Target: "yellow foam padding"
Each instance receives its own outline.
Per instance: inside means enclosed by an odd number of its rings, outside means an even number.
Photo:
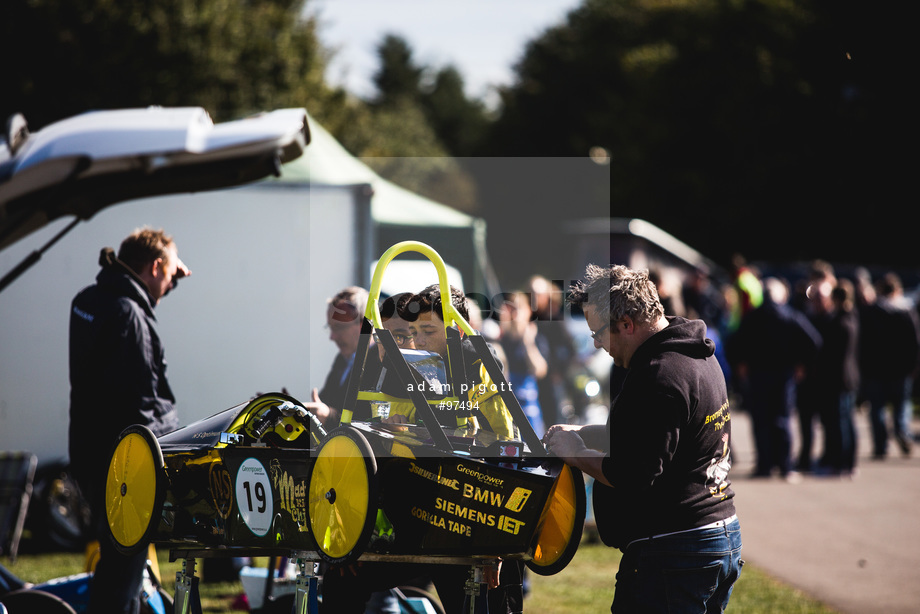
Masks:
[[[148,547],[148,559],[150,566],[152,572],[157,581],[157,582],[161,582],[160,570],[159,568],[157,555],[155,547],[152,542]]]
[[[439,254],[431,247],[424,243],[416,241],[403,241],[392,246],[380,257],[373,273],[365,316],[376,329],[382,328],[382,319],[379,308],[380,295],[383,276],[388,265],[398,255],[409,252],[416,252],[425,256],[433,264],[438,276],[439,290],[442,296],[450,296],[450,287],[445,263]],[[455,324],[467,335],[477,334],[450,301],[442,301],[442,320],[446,328]]]
[[[492,431],[501,439],[513,439],[515,434],[514,422],[510,412],[482,362],[478,360],[474,365],[478,365],[480,385],[473,386],[468,393],[470,401],[473,407],[478,407],[479,411],[485,416],[491,426]]]
[[[94,572],[100,557],[100,545],[98,540],[93,540],[88,542],[85,549],[85,562],[84,571],[90,573]]]

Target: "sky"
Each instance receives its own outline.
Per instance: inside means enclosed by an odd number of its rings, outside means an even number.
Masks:
[[[326,47],[337,51],[327,70],[327,82],[344,87],[357,96],[368,98],[374,94],[372,77],[378,66],[376,47],[386,33],[399,34],[410,44],[416,64],[439,68],[451,64],[457,67],[464,79],[467,95],[494,103],[494,86],[511,84],[513,77],[513,66],[520,58],[528,41],[538,36],[548,28],[563,22],[567,13],[580,4],[581,0],[309,0],[306,5],[307,13],[318,15],[320,39]]]

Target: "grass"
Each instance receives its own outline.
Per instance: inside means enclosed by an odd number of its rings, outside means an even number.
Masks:
[[[619,560],[619,551],[587,542],[582,544],[573,560],[566,569],[554,576],[544,577],[528,572],[530,592],[525,601],[525,613],[530,614],[582,614],[592,612],[609,612],[614,590],[614,579]],[[835,614],[835,611],[810,598],[802,592],[780,582],[761,571],[747,564],[735,587],[728,611],[737,614],[753,614],[782,612],[786,614]],[[71,553],[21,554],[15,563],[2,562],[8,569],[22,579],[32,583],[83,572],[84,555]],[[200,588],[203,614],[227,614],[240,611],[230,609],[233,602],[242,592],[242,585],[238,581],[219,583],[201,583]],[[158,554],[161,578],[168,593],[174,594],[175,574],[183,568],[181,561],[169,562],[167,551],[161,550]],[[266,565],[267,560],[256,559],[256,564]]]

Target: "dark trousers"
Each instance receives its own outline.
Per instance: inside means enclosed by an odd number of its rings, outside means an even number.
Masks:
[[[746,403],[750,410],[757,457],[755,475],[769,475],[773,468],[778,468],[784,476],[792,469],[792,459],[791,450],[792,444],[791,415],[795,400],[795,381],[791,372],[757,372],[750,375],[750,393],[746,398]]]
[[[100,558],[91,581],[89,614],[137,614],[140,606],[139,598],[144,570],[147,558],[147,548],[132,556],[126,556],[119,553],[106,536],[100,539]]]
[[[88,479],[86,475],[75,471],[75,476],[82,492],[89,504],[94,537],[100,542],[100,558],[96,566],[90,585],[89,614],[138,614],[140,606],[140,594],[148,551],[146,547],[134,555],[126,556],[115,549],[108,529],[104,503],[104,482]]]

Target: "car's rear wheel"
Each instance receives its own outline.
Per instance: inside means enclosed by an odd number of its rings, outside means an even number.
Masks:
[[[321,557],[329,563],[342,564],[352,562],[360,556],[367,545],[376,520],[377,506],[376,461],[370,446],[364,436],[354,427],[342,426],[329,434],[318,450],[310,473],[308,511],[310,526]]]
[[[143,425],[132,425],[122,432],[110,462],[105,489],[105,505],[107,521],[115,547],[124,554],[134,554],[147,547],[157,526],[166,490],[166,479],[162,451],[152,431]]]

